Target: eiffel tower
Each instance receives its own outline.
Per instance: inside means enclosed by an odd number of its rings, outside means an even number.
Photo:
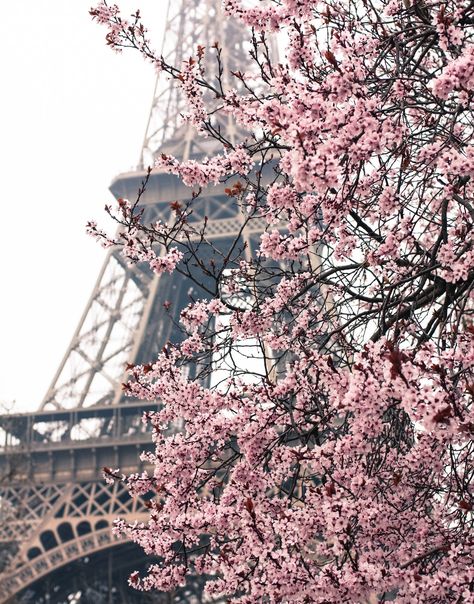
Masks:
[[[151,361],[165,343],[179,338],[174,322],[190,296],[203,297],[191,281],[171,275],[154,276],[145,265],[128,266],[117,249],[110,249],[76,331],[38,411],[0,417],[5,438],[0,458],[0,603],[125,602],[201,602],[200,586],[192,583],[177,594],[145,595],[128,588],[125,581],[130,571],[143,568],[150,562],[135,545],[114,538],[110,528],[117,516],[130,520],[145,519],[144,501],[130,498],[125,488],[118,484],[112,487],[104,483],[101,469],[105,466],[119,468],[125,473],[140,471],[139,453],[151,446],[151,437],[141,420],[142,412],[156,408],[156,403],[126,400],[122,391],[125,364]],[[187,109],[175,80],[160,76],[157,81],[138,170],[116,176],[110,188],[115,197],[134,199],[157,152],[171,154],[182,160],[214,154],[216,142],[199,136],[180,116]],[[177,66],[196,53],[197,44],[209,48],[219,40],[225,71],[244,69],[250,57],[237,25],[223,15],[220,0],[170,0],[162,54],[168,63]],[[242,233],[243,218],[229,203],[222,184],[204,191],[192,218],[196,223],[209,217],[207,232],[215,246],[224,251],[240,233],[249,247],[255,244],[264,225],[255,224]],[[144,221],[169,220],[171,201],[191,199],[192,191],[171,175],[153,171],[140,202]],[[235,141],[238,134],[231,119],[220,125],[227,140]],[[164,314],[163,303],[173,299],[174,317]]]

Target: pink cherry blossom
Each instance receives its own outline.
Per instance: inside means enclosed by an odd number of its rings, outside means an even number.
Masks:
[[[132,494],[151,493],[147,523],[117,521],[116,528],[160,560],[143,577],[133,573],[129,583],[140,590],[178,591],[190,576],[206,576],[206,597],[252,604],[256,602],[445,604],[473,601],[474,423],[474,129],[470,112],[474,90],[474,7],[467,0],[432,3],[381,0],[378,4],[304,0],[258,1],[224,0],[227,17],[245,25],[253,56],[240,72],[226,73],[229,84],[214,105],[206,94],[225,65],[219,58],[204,71],[194,56],[173,67],[151,52],[137,19],[127,43],[171,77],[177,78],[190,104],[189,120],[220,147],[215,155],[184,161],[169,155],[157,156],[155,170],[176,174],[186,186],[219,190],[223,207],[240,227],[234,242],[215,234],[212,216],[200,219],[206,198],[196,192],[189,201],[172,201],[168,218],[148,225],[139,204],[119,199],[117,208],[107,210],[119,227],[114,238],[89,222],[89,232],[106,245],[118,245],[128,262],[147,262],[153,270],[187,280],[191,298],[168,309],[180,331],[149,364],[132,366],[125,391],[132,399],[158,401],[158,410],[144,418],[153,427],[154,450],[141,456],[150,470],[125,478]],[[108,29],[109,45],[121,49],[125,40],[116,9],[102,2],[91,15]],[[211,127],[217,117],[234,122],[237,140]],[[278,33],[283,50],[278,61],[268,52],[268,38]],[[124,480],[116,470],[107,473],[108,479]]]

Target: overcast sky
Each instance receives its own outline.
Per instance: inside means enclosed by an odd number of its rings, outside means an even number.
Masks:
[[[103,249],[85,234],[85,222],[91,218],[109,227],[103,207],[111,198],[108,187],[116,173],[130,169],[138,161],[154,85],[154,71],[135,51],[114,54],[104,43],[105,29],[92,22],[88,14],[91,0],[23,0],[7,4],[0,25],[0,67],[1,71],[0,120],[1,225],[0,246],[0,401],[8,405],[15,401],[17,410],[34,410],[40,403],[68,344],[88,298],[104,257]],[[139,7],[150,28],[155,48],[160,46],[167,0],[116,0],[129,13]]]

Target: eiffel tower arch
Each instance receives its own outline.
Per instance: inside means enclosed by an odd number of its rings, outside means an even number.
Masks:
[[[113,536],[111,526],[116,517],[137,521],[146,518],[144,499],[131,499],[122,485],[107,486],[102,477],[103,466],[120,468],[124,473],[140,471],[139,453],[151,446],[151,436],[140,419],[144,411],[156,408],[156,403],[125,400],[122,389],[125,364],[151,360],[166,342],[178,338],[172,319],[164,313],[163,304],[172,299],[175,319],[189,300],[189,294],[202,297],[193,281],[168,275],[154,276],[145,265],[128,266],[117,249],[110,249],[69,346],[38,411],[0,417],[0,425],[5,437],[0,456],[0,602],[95,602],[202,602],[198,579],[176,594],[140,595],[125,586],[128,573],[149,563],[139,548]],[[110,189],[116,197],[134,199],[156,154],[162,152],[184,159],[211,155],[215,150],[214,142],[197,136],[194,130],[180,119],[186,107],[174,80],[158,77],[138,168],[115,178]],[[237,25],[223,16],[220,0],[171,0],[168,7],[163,54],[168,63],[176,65],[195,53],[198,44],[209,48],[219,39],[226,70],[244,69],[249,57]],[[251,229],[243,229],[243,216],[229,205],[223,184],[203,191],[191,218],[198,225],[208,219],[207,236],[220,252],[230,247],[239,235],[251,250],[264,226],[254,221]],[[193,193],[174,176],[153,171],[141,201],[145,221],[168,220],[172,200],[188,201]],[[234,141],[239,133],[230,119],[220,125],[226,138]],[[81,600],[73,600],[76,590]]]

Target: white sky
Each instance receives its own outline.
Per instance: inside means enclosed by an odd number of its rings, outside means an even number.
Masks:
[[[114,175],[137,164],[155,80],[152,68],[133,50],[116,55],[105,44],[105,28],[92,22],[87,12],[94,0],[20,0],[5,7],[0,25],[0,167],[1,180],[0,291],[0,402],[8,405],[15,401],[17,410],[34,410],[42,399],[65,351],[88,298],[104,257],[103,249],[85,234],[85,224],[89,218],[110,227],[102,207],[113,198],[107,188]],[[116,0],[126,14],[140,8],[156,48],[160,45],[167,0]]]

